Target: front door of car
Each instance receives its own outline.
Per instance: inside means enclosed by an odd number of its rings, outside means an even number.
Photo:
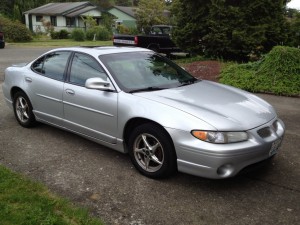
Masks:
[[[37,118],[46,122],[60,126],[63,126],[63,111],[62,96],[64,81],[64,76],[68,60],[72,52],[66,51],[56,51],[48,54],[38,59],[32,64],[31,71],[25,75],[25,81],[28,86],[28,94],[33,106],[33,110]]]
[[[116,143],[117,123],[117,114],[118,94],[114,92],[103,91],[85,88],[85,81],[90,78],[100,77],[106,81],[108,78],[100,64],[92,57],[88,55],[80,53],[75,53],[72,60],[68,81],[64,85],[63,99],[65,124],[66,128],[81,134],[109,143]]]

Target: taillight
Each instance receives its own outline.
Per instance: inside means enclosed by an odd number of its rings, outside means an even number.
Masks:
[[[137,45],[138,45],[138,36],[135,36],[134,39],[134,44]]]

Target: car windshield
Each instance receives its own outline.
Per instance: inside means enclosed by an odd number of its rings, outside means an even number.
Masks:
[[[103,55],[99,56],[100,60],[103,62],[114,78],[120,87],[122,89],[127,92],[152,91],[181,86],[193,83],[198,80],[170,60],[155,53],[149,52],[132,52],[130,53],[122,53]]]

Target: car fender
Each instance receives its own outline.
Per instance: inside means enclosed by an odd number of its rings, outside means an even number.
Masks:
[[[118,116],[118,120],[119,134],[119,138],[122,138],[123,136],[124,129],[128,121],[135,118],[141,118],[149,120],[154,122],[160,125],[165,128],[172,129],[182,130],[188,132],[192,132],[190,131],[194,129],[213,130],[217,129],[206,122],[190,114],[183,111],[167,105],[131,94],[123,92],[120,92],[119,95]]]

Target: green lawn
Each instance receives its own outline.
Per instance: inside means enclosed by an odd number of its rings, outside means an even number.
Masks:
[[[89,217],[87,210],[76,207],[71,203],[50,193],[42,184],[34,182],[22,176],[12,172],[0,165],[0,225],[36,224],[53,225],[86,224],[86,225],[90,224],[97,225],[103,224],[100,220]]]
[[[33,47],[60,47],[79,46],[109,46],[113,45],[113,42],[111,41],[81,41],[83,42],[74,41],[70,39],[64,39],[54,40],[45,38],[42,38],[38,39],[34,39],[34,40],[30,42],[10,43],[8,44],[14,46]]]

